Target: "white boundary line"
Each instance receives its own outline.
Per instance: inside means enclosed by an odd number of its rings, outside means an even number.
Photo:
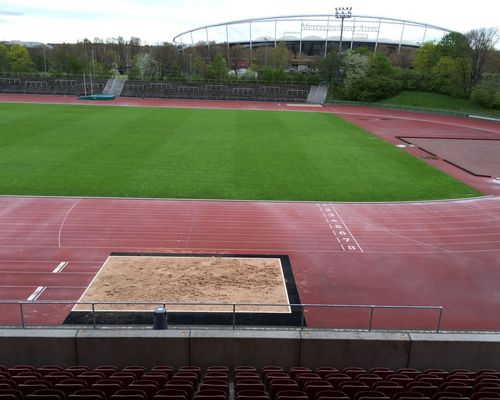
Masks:
[[[500,119],[498,118],[484,116],[478,115],[470,115],[467,117],[475,119],[489,120],[490,121],[500,122]]]
[[[63,269],[67,266],[69,262],[68,261],[64,261],[60,263],[59,263],[57,267],[51,272],[54,273],[58,273],[62,272]]]
[[[300,107],[317,108],[324,108],[323,105],[319,104],[298,103],[297,103],[286,103],[285,105],[288,107]]]
[[[340,215],[335,208],[333,204],[331,204],[331,206],[334,211],[337,215],[344,226],[362,253],[364,253],[364,251],[357,241],[356,239],[348,227],[345,223]]]
[[[349,251],[358,251],[364,253],[364,251],[359,244],[342,219],[339,214],[333,206],[326,203],[322,204],[318,204],[318,207],[326,222],[337,240],[343,251],[347,251],[343,243],[340,239],[337,230],[341,230],[345,229],[356,245],[358,249],[353,249],[350,247],[356,247],[347,244]],[[331,210],[333,210],[332,216],[330,217],[326,215],[322,207],[331,207]],[[328,218],[332,218],[336,221],[340,220],[339,226],[343,226],[345,228],[334,228],[332,225],[332,220]],[[333,217],[335,213],[336,218]],[[339,222],[333,223],[335,224]]]
[[[280,272],[281,276],[287,303],[272,308],[287,308],[288,312],[272,311],[240,311],[240,313],[253,313],[257,312],[264,313],[270,313],[291,314],[290,303],[286,286],[286,281],[283,272],[283,267],[280,258],[248,257],[239,257],[223,257],[226,258],[231,258],[245,260],[253,260],[257,259],[264,260],[278,260],[280,267]],[[133,257],[156,258],[169,258],[167,253],[167,257],[163,256],[108,256],[108,257],[92,280],[89,284],[84,292],[76,302],[71,311],[89,311],[88,309],[80,310],[75,309],[95,281],[110,259],[115,258]],[[101,309],[98,311],[127,312],[144,312],[151,311],[150,309],[144,310],[146,309],[119,310],[113,309]],[[170,256],[174,258],[199,259],[203,257],[187,256]],[[180,310],[172,312],[198,312],[201,310]],[[205,312],[233,312],[231,311],[226,311],[215,310],[211,311],[202,311]],[[222,308],[231,307],[233,303],[225,305],[220,305]],[[257,308],[268,308],[270,307],[256,305]],[[86,304],[82,304],[81,307],[91,306]],[[246,305],[240,307],[252,307],[252,305]],[[164,303],[158,302],[159,305]],[[217,258],[217,255],[212,256]]]
[[[245,199],[241,200],[236,199],[182,198],[156,198],[140,197],[86,196],[80,196],[20,195],[10,195],[0,194],[0,199],[54,199],[58,200],[63,199],[77,199],[81,200],[92,199],[104,200],[127,201],[175,202],[184,203],[194,202],[215,203],[267,203],[288,204],[292,205],[297,204],[324,204],[324,201],[316,200],[259,200]],[[465,203],[475,201],[496,200],[500,200],[500,195],[495,195],[491,194],[482,196],[448,199],[409,200],[395,201],[374,201],[370,202],[354,201],[336,201],[332,200],[331,203],[338,204],[377,205],[391,204],[422,204],[431,203]]]
[[[34,291],[27,299],[27,301],[36,301],[45,290],[47,288],[44,286],[38,286]]]
[[[70,213],[73,209],[82,199],[81,198],[77,200],[76,201],[66,213],[61,223],[58,234],[58,247],[62,247],[61,244],[61,235],[64,224],[66,220]]]
[[[108,256],[104,263],[102,265],[99,270],[95,275],[91,282],[88,285],[85,290],[77,301],[75,305],[73,307],[71,311],[75,311],[75,307],[77,307],[79,302],[80,302],[93,283],[104,268],[107,263],[111,257],[112,256]]]
[[[183,310],[185,309],[174,310],[167,308],[170,306],[176,306],[175,304],[168,304],[167,302],[166,307],[168,312],[177,313],[181,312],[192,313],[196,312],[211,313],[232,313],[232,303],[224,304],[219,304],[211,306],[202,304],[198,307],[214,307],[231,308],[231,310],[217,309],[211,310],[189,309]],[[236,311],[237,314],[253,313],[272,314],[272,313],[279,314],[291,314],[290,308],[287,304],[275,306],[272,308],[288,308],[290,311],[283,312],[274,310],[272,311],[267,311],[259,310],[259,308],[270,308],[270,306],[255,305],[250,304],[239,307],[255,307],[255,310],[240,311]],[[115,313],[124,312],[152,312],[154,304],[149,304],[152,308],[150,309],[103,309],[99,308],[96,312],[117,312]],[[91,311],[91,304],[81,304],[81,308],[88,306],[88,308],[77,310],[73,309],[70,311],[81,312],[86,312]],[[159,302],[158,301],[157,306],[163,306],[163,303]],[[182,307],[182,303],[181,305],[176,305]]]
[[[281,262],[281,259],[278,258],[280,273],[282,280],[283,287],[285,295],[286,300],[286,304],[288,304],[288,306],[287,308],[289,313],[291,314],[291,311],[290,302],[286,285],[286,282],[283,271],[283,266]],[[278,307],[271,307],[272,309]],[[291,268],[291,262],[290,264],[290,270]],[[272,312],[274,311],[269,311]]]
[[[57,290],[60,289],[77,289],[86,288],[86,286],[77,286],[71,285],[69,286],[46,286],[45,289]],[[0,288],[29,288],[33,287],[33,285],[0,285]]]

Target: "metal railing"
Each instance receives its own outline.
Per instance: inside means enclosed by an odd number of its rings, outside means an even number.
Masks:
[[[64,301],[0,301],[0,326],[28,328],[32,327],[71,328],[80,325],[94,328],[116,326],[130,326],[139,327],[134,323],[120,322],[116,324],[104,321],[101,317],[105,313],[109,316],[123,316],[127,313],[144,315],[149,323],[140,322],[141,326],[150,327],[153,323],[154,308],[162,306],[168,310],[168,316],[198,314],[210,313],[212,322],[217,320],[211,316],[222,316],[224,321],[221,325],[232,330],[254,328],[258,326],[274,327],[273,321],[280,319],[280,326],[300,330],[310,329],[380,331],[429,331],[440,333],[444,308],[440,306],[355,305],[335,304],[287,304],[206,302],[202,303],[184,302],[86,302]],[[394,312],[403,313],[405,317],[413,316],[412,321],[415,326],[415,316],[411,313],[426,312],[424,325],[417,328],[405,326],[394,317]],[[65,318],[73,312],[84,313],[87,317],[83,323],[63,323]],[[40,320],[45,306],[57,307],[50,310],[58,322],[48,323]],[[385,313],[385,322],[376,323],[376,319],[380,312]],[[182,325],[198,326],[198,323],[183,323]],[[251,323],[260,317],[264,319],[259,323]],[[318,322],[309,322],[310,327],[306,323],[307,318]],[[340,317],[333,313],[344,313]],[[336,323],[330,321],[337,319]],[[175,328],[176,324],[170,325]],[[421,321],[417,324],[422,325]]]
[[[500,115],[493,110],[490,113],[486,111],[480,111],[472,109],[468,110],[453,110],[436,108],[394,104],[386,103],[377,103],[365,102],[349,101],[332,99],[327,97],[325,104],[337,105],[358,106],[373,108],[394,110],[415,112],[432,114],[436,114],[456,116],[468,118],[472,115],[476,115],[484,117],[491,117],[498,122],[500,119]]]

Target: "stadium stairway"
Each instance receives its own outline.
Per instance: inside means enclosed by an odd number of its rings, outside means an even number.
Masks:
[[[108,80],[103,90],[102,94],[105,95],[112,95],[116,97],[120,96],[122,92],[126,82],[125,80],[115,79],[108,79]]]
[[[322,104],[325,102],[328,91],[328,86],[324,85],[320,85],[318,86],[311,86],[306,103],[311,104]]]

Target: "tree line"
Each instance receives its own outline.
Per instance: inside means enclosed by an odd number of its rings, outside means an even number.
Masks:
[[[452,31],[437,42],[427,42],[415,50],[401,49],[397,53],[382,45],[376,51],[363,47],[342,52],[332,49],[326,57],[311,57],[293,53],[283,42],[252,48],[211,43],[202,43],[188,48],[180,49],[169,43],[154,46],[142,44],[139,38],[103,40],[98,38],[93,41],[86,39],[75,44],[62,44],[27,47],[17,44],[0,44],[0,73],[37,73],[48,76],[59,76],[92,74],[96,77],[110,77],[116,74],[126,74],[129,79],[191,81],[257,81],[265,83],[300,84],[314,84],[328,82],[333,98],[348,100],[372,102],[393,96],[403,90],[425,91],[446,94],[456,97],[469,98],[485,107],[500,108],[500,52],[494,49],[498,39],[498,30],[481,28],[464,34]]]

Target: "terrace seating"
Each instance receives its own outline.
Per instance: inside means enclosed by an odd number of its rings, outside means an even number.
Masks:
[[[58,366],[35,367],[27,365],[19,365],[8,368],[0,366],[0,400],[495,400],[500,399],[500,374],[494,370],[477,372],[465,370],[448,371],[438,370],[400,370],[396,372],[382,368],[368,371],[358,368],[345,369],[341,372],[333,367],[322,367],[314,370],[302,367],[295,367],[287,370],[278,366],[268,366],[260,369],[250,366],[240,366],[231,370],[224,366],[213,366],[205,370],[196,366],[186,366],[175,369],[167,365],[153,367],[131,366],[120,368],[111,365],[92,368],[87,366],[73,366],[65,369]]]

